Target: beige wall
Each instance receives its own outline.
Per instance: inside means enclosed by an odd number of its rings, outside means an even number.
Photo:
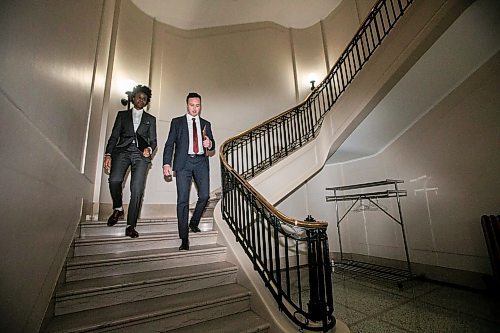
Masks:
[[[106,46],[109,42],[110,30],[101,28],[101,18],[105,23],[112,19],[114,1],[96,1],[75,1],[45,2],[21,1],[1,1],[0,16],[3,27],[0,32],[1,47],[0,52],[0,120],[2,128],[0,135],[2,158],[0,164],[1,183],[0,206],[3,221],[0,225],[2,261],[0,278],[1,316],[0,331],[5,332],[37,331],[49,302],[80,217],[83,203],[87,208],[92,199],[97,151],[96,142],[103,100],[102,77],[106,75],[107,57]],[[92,137],[92,144],[87,146],[87,135]]]
[[[373,0],[359,0],[355,1],[344,1],[323,21],[323,25],[329,63],[330,67],[333,66],[360,26],[362,22],[366,17],[371,7],[370,3],[377,2]]]
[[[162,175],[163,146],[167,137],[171,119],[185,113],[185,97],[189,91],[198,91],[203,97],[202,116],[211,121],[217,148],[227,139],[295,105],[308,95],[310,84],[307,79],[309,72],[315,72],[320,80],[327,74],[325,43],[342,51],[359,26],[359,12],[366,9],[357,9],[356,2],[347,1],[348,10],[334,11],[328,18],[327,30],[343,30],[346,37],[323,41],[329,37],[319,23],[305,29],[290,29],[268,22],[184,31],[144,16],[130,1],[122,1],[113,72],[112,95],[110,101],[107,136],[111,128],[122,92],[115,89],[115,79],[130,78],[141,84],[140,78],[150,72],[150,84],[153,94],[150,110],[157,117],[158,147],[147,180],[142,212],[142,218],[175,215],[176,190],[175,182],[166,182]],[[137,51],[132,51],[131,33],[136,25],[143,26],[144,38],[138,43],[141,56],[151,55],[151,71],[147,59],[141,64],[137,63]],[[102,175],[100,196],[101,218],[110,212],[111,204],[106,175]],[[218,154],[210,159],[211,179],[211,191],[220,187],[220,170]],[[124,190],[124,203],[128,202],[130,193],[128,178]],[[141,17],[141,24],[134,24],[130,18],[136,16]],[[331,15],[338,17],[344,15],[337,25]],[[190,201],[195,202],[196,193],[193,189]],[[145,35],[152,30],[152,40]],[[346,30],[338,28],[343,26],[354,27]],[[140,70],[129,70],[132,66]]]
[[[291,29],[292,37],[294,57],[296,69],[296,76],[298,92],[298,97],[297,102],[302,102],[310,94],[310,74],[317,76],[315,84],[318,85],[326,75],[328,71],[326,59],[326,55],[323,41],[321,24],[318,23],[306,29]]]
[[[498,53],[446,97],[381,153],[369,158],[336,165],[326,165],[320,173],[279,206],[282,210],[303,216],[311,214],[318,220],[328,221],[331,225],[328,229],[331,251],[339,251],[334,203],[325,203],[326,187],[390,179],[401,179],[405,182],[402,187],[408,191],[408,196],[402,199],[403,214],[412,261],[430,265],[482,273],[491,272],[488,256],[480,223],[480,217],[484,214],[498,214],[500,177],[498,171],[500,167],[500,133],[497,128],[500,123],[500,97],[497,92],[500,88],[500,53]],[[404,260],[404,251],[400,228],[379,212],[350,212],[342,226],[343,251],[392,259]],[[392,214],[397,214],[395,201],[384,199],[380,203],[389,209]]]
[[[161,173],[163,147],[172,118],[185,114],[185,96],[190,91],[196,91],[201,94],[203,107],[202,116],[211,121],[215,139],[218,147],[226,139],[294,105],[295,101],[294,83],[288,30],[273,24],[266,24],[215,29],[209,29],[190,32],[181,31],[158,23],[155,36],[155,51],[153,59],[153,89],[159,100],[158,107],[159,120],[158,125],[159,148],[152,171],[149,177],[147,191],[152,204],[172,203],[176,201],[175,182],[165,183]],[[211,160],[211,190],[220,187],[219,165],[218,156],[214,156]],[[191,198],[194,200],[194,190]]]
[[[203,94],[204,116],[213,122],[215,137],[219,146],[225,139],[294,105],[308,93],[299,78],[313,67],[325,71],[325,50],[321,42],[324,35],[328,46],[337,49],[345,48],[346,40],[329,37],[319,24],[302,31],[286,29],[272,23],[262,23],[185,32],[159,23],[143,14],[128,0],[53,1],[49,2],[7,0],[0,3],[0,16],[3,27],[0,31],[0,84],[2,160],[0,164],[2,191],[0,198],[3,260],[0,281],[2,299],[1,316],[10,320],[0,322],[2,332],[36,331],[43,317],[81,216],[96,212],[100,203],[111,203],[107,186],[107,176],[102,173],[101,163],[105,145],[117,111],[123,109],[119,102],[124,95],[119,81],[130,78],[140,84],[150,84],[153,90],[152,113],[158,117],[158,133],[159,145],[146,186],[145,205],[175,204],[175,185],[164,182],[161,172],[162,147],[165,141],[171,117],[184,113],[184,97],[188,91],[195,90]],[[220,186],[218,161],[216,156],[211,163],[212,189]],[[358,25],[358,15],[351,10],[349,27]],[[336,29],[329,19],[328,29]],[[124,199],[128,200],[128,180]],[[316,64],[310,59],[318,59],[322,64]]]

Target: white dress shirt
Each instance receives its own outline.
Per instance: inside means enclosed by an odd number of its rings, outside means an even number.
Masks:
[[[194,117],[188,114],[186,114],[187,123],[188,127],[189,135],[189,141],[188,154],[194,154],[193,145],[193,120],[191,119],[195,118],[195,119],[197,130],[198,147],[199,149],[198,154],[203,154],[204,149],[202,141],[203,141],[202,134],[202,132],[199,115]]]
[[[140,124],[142,118],[143,110],[144,109],[138,110],[134,108],[132,110],[133,123],[134,127],[134,132],[136,132]]]

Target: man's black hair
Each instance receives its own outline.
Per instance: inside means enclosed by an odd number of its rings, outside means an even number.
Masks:
[[[186,100],[186,104],[190,98],[199,98],[201,103],[201,97],[198,93],[194,92],[191,92],[187,95]]]
[[[138,85],[133,88],[133,90],[131,96],[132,100],[134,98],[136,94],[140,93],[144,93],[147,97],[147,103],[149,103],[152,95],[152,91],[151,90],[148,86],[142,85]]]

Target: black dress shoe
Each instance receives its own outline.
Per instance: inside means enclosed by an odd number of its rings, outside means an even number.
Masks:
[[[137,232],[133,226],[127,226],[126,230],[125,231],[125,235],[130,237],[131,238],[135,238],[139,237],[139,233]]]
[[[109,226],[113,226],[117,223],[120,218],[124,216],[124,212],[119,210],[114,210],[112,214],[109,218],[107,224]]]
[[[188,251],[189,249],[189,240],[186,239],[185,241],[183,238],[181,246],[179,247],[179,251]]]
[[[189,227],[191,231],[195,233],[200,232],[201,232],[201,231],[198,226],[196,226],[191,223],[189,223]]]

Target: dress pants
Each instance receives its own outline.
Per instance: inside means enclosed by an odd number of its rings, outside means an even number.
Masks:
[[[176,170],[177,204],[177,213],[179,237],[184,240],[188,240],[188,229],[189,201],[190,191],[193,179],[197,189],[198,198],[195,209],[190,221],[194,226],[198,226],[203,212],[209,200],[209,169],[208,158],[202,154],[192,157],[188,155],[186,163],[182,170]]]
[[[130,145],[129,147],[113,155],[111,169],[109,179],[109,187],[113,202],[113,208],[115,209],[122,206],[122,185],[129,166],[131,167],[131,174],[130,189],[131,195],[127,215],[127,225],[136,226],[142,202],[147,174],[151,162],[150,158],[145,158],[135,145]]]

